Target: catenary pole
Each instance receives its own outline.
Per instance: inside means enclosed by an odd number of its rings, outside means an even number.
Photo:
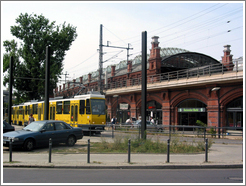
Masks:
[[[146,135],[147,135],[145,131],[146,131],[146,102],[147,84],[147,32],[145,31],[143,32],[142,33],[142,84],[141,97],[142,101],[141,110],[141,137],[142,139],[146,139]]]
[[[103,93],[102,78],[101,80],[102,76],[103,60],[103,38],[102,36],[103,32],[103,27],[102,29],[103,25],[101,23],[100,26],[100,32],[99,47],[99,75],[98,82],[100,93],[103,94]]]
[[[46,49],[46,66],[45,81],[45,107],[44,120],[48,120],[49,112],[49,89],[50,73],[50,46],[47,46]]]
[[[8,111],[8,123],[11,124],[11,119],[12,103],[12,92],[13,76],[13,60],[14,62],[13,57],[12,55],[10,58],[10,63],[9,65],[10,71],[9,75],[10,73],[9,80],[9,96],[8,100],[9,98]]]

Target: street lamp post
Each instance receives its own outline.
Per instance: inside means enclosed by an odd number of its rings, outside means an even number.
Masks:
[[[117,119],[118,109],[118,99],[119,95],[113,95],[114,98],[117,98],[116,113],[116,117]]]
[[[215,87],[211,90],[214,91],[219,91],[217,92],[218,100],[218,138],[220,138],[220,87]]]

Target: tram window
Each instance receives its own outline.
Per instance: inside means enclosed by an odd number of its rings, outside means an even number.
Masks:
[[[34,104],[33,107],[33,114],[37,114],[37,112],[38,104]]]
[[[30,106],[27,106],[26,111],[26,115],[29,115],[30,111]]]
[[[86,101],[86,114],[91,114],[90,104],[90,100],[88,98]]]
[[[70,101],[64,101],[64,109],[63,114],[69,114],[70,112]]]
[[[19,109],[19,114],[22,115],[23,115],[23,106],[20,106]]]
[[[42,103],[41,115],[42,113],[43,115],[43,108],[44,104]]]
[[[85,100],[80,100],[80,105],[79,114],[84,114],[85,104]]]
[[[96,114],[103,115],[105,114],[105,100],[93,99],[91,99],[92,114]]]
[[[56,102],[56,106],[57,114],[62,114],[62,102],[60,101],[61,102]]]

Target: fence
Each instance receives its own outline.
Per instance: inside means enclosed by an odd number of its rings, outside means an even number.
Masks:
[[[172,145],[175,140],[175,137],[183,138],[181,142],[190,142],[194,143],[201,142],[205,148],[204,155],[205,162],[209,162],[208,149],[208,138],[216,137],[216,140],[218,140],[218,131],[215,134],[208,132],[211,127],[189,126],[165,126],[161,125],[158,127],[162,127],[163,130],[156,130],[160,128],[147,128],[147,136],[152,136],[153,140],[156,135],[156,139],[159,139],[167,145],[167,152],[162,154],[167,158],[166,163],[170,163],[170,153],[173,158],[172,154],[169,150]],[[131,125],[125,125],[121,124],[113,125],[107,124],[107,130],[102,133],[101,137],[106,137],[112,141],[115,141],[110,137],[114,138],[114,135],[118,135],[117,137],[125,136],[128,139],[128,135],[134,136],[140,138],[140,127],[135,127],[135,128]],[[238,137],[242,137],[242,128],[225,127],[221,127],[220,129],[224,137],[230,135],[225,133],[230,131],[232,136]],[[131,142],[132,141],[128,140],[128,149],[127,153],[125,154],[128,159],[128,163],[131,163]],[[87,148],[87,163],[90,163],[90,154],[91,156],[90,147],[90,138],[89,137]],[[49,156],[47,158],[49,163],[51,163],[52,151],[52,142],[50,139],[49,144],[49,152],[48,150]],[[9,152],[9,162],[13,161],[12,160],[12,148],[10,145]],[[242,161],[243,159],[243,142],[242,144]],[[100,135],[95,136],[91,138],[91,139],[100,137]],[[236,140],[238,144],[241,144],[241,141]],[[82,156],[78,152],[77,156]],[[182,154],[180,154],[179,157],[182,158]],[[218,130],[218,128],[214,128],[212,129]],[[108,135],[112,132],[112,136]],[[238,157],[238,152],[241,153],[237,150],[237,155]],[[138,155],[135,152],[134,156]],[[179,158],[174,159],[177,161]],[[221,140],[220,143],[224,143]],[[230,152],[233,154],[233,150]],[[198,161],[201,161],[200,157]],[[83,142],[83,146],[85,146],[84,144]]]
[[[195,68],[182,70],[176,71],[147,76],[147,84],[158,83],[164,82],[167,81],[183,79],[188,79],[194,77],[201,77],[227,73],[231,72],[235,72],[242,71],[243,69],[244,68],[237,63],[234,65],[225,65],[217,64],[204,66]],[[107,89],[111,89],[127,87],[136,86],[140,86],[142,81],[141,77],[139,78],[135,78],[117,81],[115,82],[108,83],[105,88]],[[227,69],[231,69],[233,71],[228,71]]]
[[[208,126],[204,127],[200,126],[196,126],[176,125],[154,125],[156,126],[146,127],[146,132],[150,134],[166,135],[170,137],[171,139],[171,136],[192,137],[197,137],[204,138],[204,141],[206,137],[214,138],[229,138],[233,137],[238,138],[242,138],[243,140],[243,127],[214,127]],[[140,139],[141,130],[141,126],[128,125],[124,124],[107,124],[106,127],[107,129],[112,131],[112,137],[114,137],[114,133],[118,132],[119,133],[126,133],[138,135]]]

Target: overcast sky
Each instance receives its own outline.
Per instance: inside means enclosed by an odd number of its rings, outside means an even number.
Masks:
[[[45,2],[26,1],[26,2],[1,1],[1,61],[4,52],[3,41],[8,40],[17,39],[10,34],[10,26],[16,25],[15,19],[22,13],[42,15],[52,21],[56,21],[56,26],[65,22],[77,27],[77,31],[78,37],[73,43],[66,55],[64,62],[64,69],[63,74],[68,73],[67,79],[71,80],[97,70],[99,65],[99,54],[97,50],[99,49],[99,42],[100,24],[103,24],[103,44],[106,45],[108,40],[112,46],[127,47],[129,42],[131,49],[129,60],[133,58],[141,53],[141,33],[147,30],[148,49],[151,49],[151,36],[159,36],[160,47],[172,47],[185,49],[194,52],[198,52],[212,57],[220,61],[223,54],[223,46],[228,44],[231,45],[231,53],[235,59],[244,55],[244,48],[245,34],[244,21],[245,14],[244,10],[245,6],[243,1],[229,2],[209,2],[205,3],[197,2],[167,2],[163,1],[125,2],[102,2],[63,1]],[[112,64],[117,64],[121,61],[126,60],[127,53],[126,50],[103,47],[103,60],[112,59],[102,65],[105,67]],[[118,57],[111,58],[119,53]],[[65,76],[62,76],[63,81]]]

